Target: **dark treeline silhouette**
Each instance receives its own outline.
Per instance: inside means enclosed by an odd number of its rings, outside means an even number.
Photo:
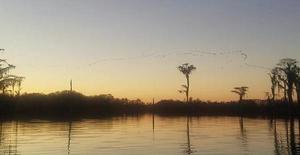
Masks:
[[[149,105],[150,108],[154,113],[164,115],[209,115],[232,116],[240,116],[240,115],[252,117],[258,116],[267,117],[288,117],[291,115],[298,117],[300,116],[300,105],[296,104],[289,105],[284,102],[280,101],[276,101],[271,104],[266,100],[243,100],[242,104],[239,102],[230,101],[232,102],[212,102],[208,101],[206,102],[198,100],[190,101],[188,105],[184,102],[179,100],[161,100],[153,106]]]
[[[109,94],[108,95],[86,96],[74,91],[64,91],[48,94],[40,94],[36,93],[30,94],[23,94],[19,96],[15,96],[3,95],[0,96],[0,115],[3,117],[7,116],[9,117],[13,116],[22,118],[31,117],[44,117],[57,118],[80,117],[101,116],[105,115],[124,114],[136,114],[141,113],[145,110],[143,101],[138,100],[118,99]]]
[[[27,118],[67,118],[71,117],[73,118],[100,117],[110,115],[136,115],[148,113],[163,115],[215,115],[238,116],[242,114],[245,116],[257,116],[280,117],[288,116],[293,113],[293,116],[300,116],[300,105],[296,104],[288,105],[281,101],[276,101],[271,104],[266,100],[243,100],[243,105],[238,102],[206,102],[199,100],[190,100],[188,105],[185,101],[175,100],[162,100],[154,104],[147,104],[139,100],[132,100],[115,98],[111,95],[86,96],[74,91],[64,91],[48,94],[23,94],[18,96],[0,95],[0,118],[12,118],[17,117],[26,119]]]

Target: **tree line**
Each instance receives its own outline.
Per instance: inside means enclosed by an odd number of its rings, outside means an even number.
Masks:
[[[271,83],[271,100],[273,101],[278,100],[282,100],[288,103],[293,103],[293,97],[296,92],[297,97],[297,101],[300,102],[300,68],[296,59],[289,58],[285,58],[280,60],[278,64],[273,68],[269,74]]]
[[[278,101],[283,101],[290,104],[294,102],[294,101],[293,97],[295,93],[297,97],[297,100],[300,104],[300,67],[297,60],[296,59],[288,58],[284,58],[279,60],[275,67],[271,69],[270,73],[268,73],[268,74],[270,78],[271,86],[271,93],[267,92],[268,100],[274,103],[275,101],[280,100]],[[190,99],[189,99],[190,77],[191,73],[197,68],[193,65],[188,63],[185,63],[177,67],[180,72],[186,77],[186,84],[182,85],[183,89],[179,90],[180,93],[184,93],[186,96],[186,102],[188,103],[192,100]],[[247,93],[249,87],[245,86],[241,86],[239,87],[234,87],[232,91],[230,91],[239,95],[239,102],[242,103],[244,97]]]

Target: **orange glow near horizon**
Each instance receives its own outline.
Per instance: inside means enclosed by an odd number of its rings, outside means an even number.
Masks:
[[[92,1],[63,1],[59,0],[43,1],[30,0],[26,1],[17,1],[3,0],[0,7],[1,28],[0,47],[7,50],[1,53],[0,59],[7,59],[9,63],[18,66],[12,73],[25,76],[22,91],[30,93],[36,92],[47,93],[69,89],[69,81],[73,79],[73,89],[86,95],[109,94],[119,98],[140,99],[147,102],[164,99],[184,99],[184,95],[177,92],[185,81],[184,76],[177,70],[177,66],[186,63],[192,64],[198,68],[191,76],[191,90],[190,97],[204,100],[219,101],[238,100],[237,96],[230,92],[234,86],[249,86],[248,99],[265,99],[265,92],[270,92],[270,83],[268,75],[268,68],[274,67],[279,59],[288,57],[300,60],[300,18],[299,1],[272,2],[255,0],[234,2],[205,0],[189,2],[177,1]]]

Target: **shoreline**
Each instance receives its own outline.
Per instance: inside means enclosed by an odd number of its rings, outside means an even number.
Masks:
[[[296,118],[300,116],[300,105],[296,103],[292,104],[288,104],[282,101],[271,102],[265,101],[256,102],[252,100],[246,100],[241,103],[235,102],[205,102],[198,100],[192,101],[188,104],[182,101],[174,100],[162,100],[154,104],[146,104],[138,100],[131,100],[114,98],[112,95],[85,96],[76,92],[64,91],[46,95],[42,94],[25,94],[18,96],[0,96],[0,118],[40,118],[63,119],[75,119],[94,118],[115,116],[130,115],[136,116],[146,114],[153,114],[163,116],[222,116],[257,117],[280,118],[294,117]]]

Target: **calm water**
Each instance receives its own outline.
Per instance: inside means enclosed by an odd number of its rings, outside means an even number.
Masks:
[[[0,125],[0,154],[44,155],[90,155],[101,154],[110,155],[114,154],[127,155],[168,155],[191,154],[225,154],[229,155],[252,154],[297,154],[299,143],[299,127],[298,120],[277,120],[257,119],[233,117],[163,117],[148,115],[137,117],[116,117],[90,120],[92,119],[68,122],[56,122],[36,120],[28,121],[3,121]]]

